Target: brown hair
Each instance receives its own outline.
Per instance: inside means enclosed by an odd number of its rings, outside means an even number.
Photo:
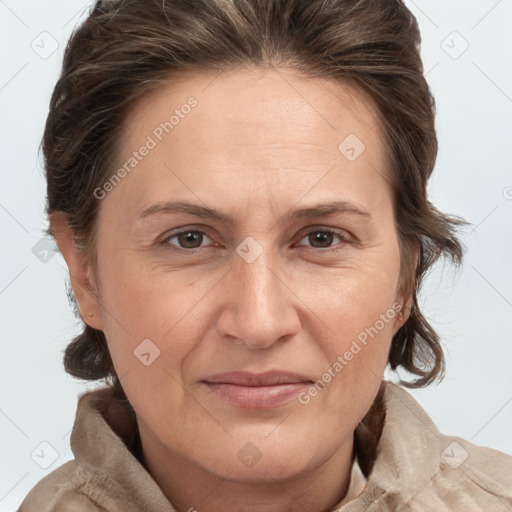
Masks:
[[[436,160],[435,104],[424,76],[420,52],[420,36],[416,19],[400,0],[115,0],[96,2],[86,20],[75,30],[66,48],[61,75],[52,96],[42,144],[47,178],[48,212],[62,211],[74,232],[77,245],[94,263],[95,231],[99,202],[92,192],[111,176],[116,162],[115,147],[128,108],[146,92],[187,71],[221,72],[239,66],[286,67],[313,77],[322,77],[353,85],[371,96],[378,110],[382,133],[387,148],[401,258],[401,291],[413,289],[413,301],[409,318],[393,337],[389,360],[390,369],[403,368],[417,378],[411,382],[400,381],[408,387],[426,386],[444,375],[445,363],[438,335],[420,311],[416,294],[426,273],[442,255],[458,265],[462,263],[463,249],[456,236],[457,227],[467,224],[463,219],[441,213],[427,200],[427,184]],[[120,387],[103,333],[86,325],[84,331],[67,346],[64,360],[66,371],[80,379],[112,378],[116,386]]]

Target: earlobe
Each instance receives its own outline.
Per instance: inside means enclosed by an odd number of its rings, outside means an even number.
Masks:
[[[56,241],[62,255],[68,267],[71,280],[71,284],[80,312],[83,321],[95,329],[102,330],[102,323],[101,310],[92,265],[86,261],[84,254],[79,251],[75,242],[74,234],[62,212],[53,212],[50,216],[50,221],[51,229],[55,236]]]

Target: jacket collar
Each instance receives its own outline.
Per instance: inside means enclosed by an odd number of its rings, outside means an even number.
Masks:
[[[359,497],[338,510],[346,512],[366,511],[370,505],[379,506],[375,510],[401,509],[429,484],[441,463],[440,433],[433,422],[413,396],[400,386],[388,381],[383,381],[372,406],[355,431],[355,445],[360,466],[367,479],[366,487]]]
[[[125,494],[118,499],[123,503],[133,505],[133,510],[143,510],[149,512],[177,512],[174,508],[154,480],[141,463],[140,456],[137,423],[131,407],[125,402],[114,399],[111,387],[104,387],[82,395],[79,399],[76,418],[70,439],[71,448],[75,456],[76,463],[91,475],[97,481],[86,490],[94,493],[94,484],[98,484],[98,491],[109,487]]]

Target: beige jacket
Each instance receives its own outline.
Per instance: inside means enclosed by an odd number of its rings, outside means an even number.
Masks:
[[[479,447],[460,438],[441,434],[415,399],[405,389],[384,380],[372,407],[355,431],[357,460],[353,467],[348,495],[336,508],[336,512],[512,512],[512,457],[490,448]],[[39,482],[30,492],[21,505],[20,512],[177,512],[139,461],[140,450],[134,417],[113,401],[109,387],[84,394],[80,399],[71,438],[71,445],[75,458],[55,470]]]

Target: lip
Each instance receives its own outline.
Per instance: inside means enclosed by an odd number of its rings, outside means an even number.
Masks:
[[[262,373],[238,372],[229,372],[206,377],[201,381],[210,391],[223,400],[239,407],[250,408],[262,408],[277,407],[284,404],[311,384],[311,380],[304,376],[293,373],[275,370]]]

